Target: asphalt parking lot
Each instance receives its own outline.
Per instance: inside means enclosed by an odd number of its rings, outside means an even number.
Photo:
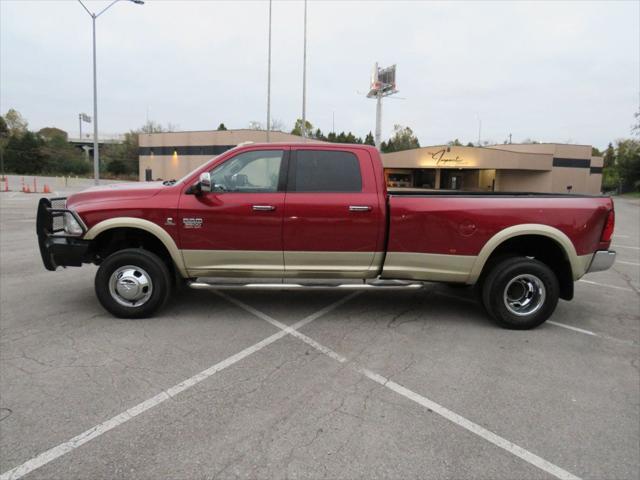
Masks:
[[[341,290],[182,292],[155,319],[117,320],[102,310],[93,293],[94,266],[47,272],[40,261],[34,229],[37,194],[0,193],[0,478],[239,478],[549,478],[640,479],[640,201],[616,200],[617,225],[613,243],[619,255],[613,270],[587,276],[576,284],[575,300],[561,303],[551,320],[534,331],[505,331],[491,324],[467,290],[431,284],[419,290],[350,292]]]

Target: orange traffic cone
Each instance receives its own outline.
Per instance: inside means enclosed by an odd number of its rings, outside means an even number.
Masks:
[[[44,193],[51,193],[51,191],[48,185],[46,184],[44,184],[43,194]]]

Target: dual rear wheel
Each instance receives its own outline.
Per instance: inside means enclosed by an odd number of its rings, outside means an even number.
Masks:
[[[484,280],[481,286],[482,303],[487,311],[499,325],[506,328],[522,330],[534,328],[546,321],[553,313],[557,305],[559,297],[559,284],[556,274],[545,264],[532,258],[519,256],[505,258],[495,263]]]

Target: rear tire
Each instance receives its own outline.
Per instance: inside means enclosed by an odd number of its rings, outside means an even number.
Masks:
[[[98,299],[103,307],[114,316],[121,318],[143,318],[151,316],[164,305],[171,292],[172,281],[171,276],[166,264],[155,254],[139,248],[132,248],[118,251],[109,256],[101,263],[95,278],[95,289]]]
[[[549,267],[540,261],[524,257],[511,257],[498,262],[494,265],[484,281],[482,288],[482,301],[487,311],[501,327],[511,329],[524,330],[534,328],[545,322],[552,314],[557,306],[559,295],[559,283],[557,277]]]

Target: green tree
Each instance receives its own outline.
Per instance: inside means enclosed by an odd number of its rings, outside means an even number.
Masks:
[[[46,168],[45,158],[42,153],[40,148],[44,141],[31,131],[24,131],[22,134],[10,136],[5,149],[5,167],[7,171],[19,174],[37,174],[43,172]]]
[[[6,146],[9,139],[9,130],[6,122],[3,116],[0,116],[0,171],[2,174],[2,180],[4,180],[4,174],[5,170],[4,165],[4,155]]]
[[[313,138],[320,140],[326,140],[326,138],[322,132],[318,127],[313,134]]]
[[[217,126],[217,131],[226,131],[227,129],[225,125],[223,124],[225,123],[220,123],[218,127]]]
[[[474,144],[471,142],[469,142],[465,145],[468,147],[474,147]]]
[[[617,141],[616,152],[616,165],[621,185],[623,191],[640,191],[640,141],[629,139]]]
[[[130,131],[124,135],[124,139],[122,143],[118,144],[108,144],[103,147],[103,152],[101,157],[104,161],[106,171],[115,175],[119,175],[126,174],[133,175],[138,173],[139,163],[138,149],[139,141],[139,131]],[[115,162],[113,167],[109,166]]]
[[[375,141],[371,131],[366,135],[366,136],[364,140],[364,144],[368,145],[375,146]]]
[[[305,137],[311,137],[313,130],[313,125],[309,121],[305,121],[304,128],[303,127],[303,123],[302,119],[297,119],[294,127],[291,132],[291,134],[296,135],[303,136],[303,132]]]
[[[83,156],[79,149],[69,143],[64,135],[60,134],[61,130],[57,132],[54,131],[52,135],[46,136],[39,135],[42,141],[40,149],[44,164],[43,173],[48,173],[68,175],[83,175],[91,172],[91,165]]]
[[[19,112],[14,109],[9,109],[4,117],[10,133],[10,135],[21,135],[27,131],[28,123],[22,116]]]
[[[58,128],[54,127],[44,127],[38,131],[38,135],[44,139],[45,141],[50,140],[54,138],[61,138],[65,141],[68,141],[68,136],[67,132]]]
[[[463,146],[463,145],[459,140],[458,138],[455,138],[455,140],[451,140],[446,144],[449,146]]]
[[[126,164],[123,161],[115,159],[117,160],[113,160],[107,164],[106,169],[108,172],[114,175],[122,175],[128,173]]]
[[[601,151],[597,148],[592,146],[592,150],[591,155],[594,156],[601,156],[603,155]]]
[[[615,150],[611,142],[608,145],[607,149],[605,151],[603,156],[604,168],[611,168],[615,166]]]
[[[381,150],[385,153],[420,148],[420,143],[410,127],[404,127],[400,125],[394,125],[394,133],[389,141],[385,144],[383,149],[381,144]]]

